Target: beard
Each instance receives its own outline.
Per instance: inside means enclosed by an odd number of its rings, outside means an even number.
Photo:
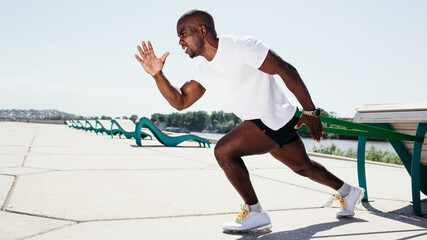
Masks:
[[[193,51],[194,50],[188,49],[189,50],[188,53],[190,58],[192,59],[197,56],[196,55]]]
[[[199,56],[201,55],[205,48],[205,42],[201,39],[200,39],[196,42],[195,43],[195,47],[194,49],[190,48],[188,48],[189,52],[188,55],[189,53],[190,58],[195,58],[193,57]]]

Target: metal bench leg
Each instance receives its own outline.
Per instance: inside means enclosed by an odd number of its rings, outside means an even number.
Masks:
[[[413,204],[413,208],[414,214],[419,215],[423,215],[421,208],[420,193],[420,169],[421,153],[423,142],[414,142],[413,153],[412,152],[411,174],[412,194]],[[417,129],[416,136],[419,136],[423,137],[426,135],[427,129],[427,124],[420,123]]]
[[[368,195],[366,177],[365,162],[365,158],[366,142],[367,138],[365,137],[360,137],[359,135],[358,139],[357,156],[357,163],[359,186],[360,187],[365,189],[365,193],[364,198],[361,200],[367,203],[368,199]]]

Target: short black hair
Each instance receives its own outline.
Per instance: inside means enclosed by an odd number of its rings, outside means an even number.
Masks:
[[[215,37],[217,37],[217,34],[215,28],[214,20],[211,14],[210,15],[207,11],[198,9],[194,9],[187,12],[182,15],[178,21],[178,23],[183,20],[186,19],[196,19],[198,24],[204,25],[207,30]]]

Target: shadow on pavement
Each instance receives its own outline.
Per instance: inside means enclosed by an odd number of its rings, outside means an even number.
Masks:
[[[413,208],[411,204],[402,208],[398,209],[388,212],[383,212],[379,210],[374,207],[368,202],[362,202],[361,204],[372,214],[373,214],[377,216],[389,219],[396,221],[399,221],[408,224],[413,225],[418,227],[427,228],[427,217],[426,215],[422,216],[418,216],[414,214],[413,213]],[[423,200],[422,201],[422,209],[426,209],[427,207],[427,201]]]
[[[366,220],[355,218],[349,219],[337,219],[338,221],[329,222],[325,223],[317,224],[309,226],[303,228],[299,228],[294,230],[278,232],[264,232],[249,234],[227,234],[231,235],[242,236],[236,239],[243,240],[247,240],[258,239],[267,240],[288,239],[292,239],[305,240],[312,239],[316,233],[326,231],[336,227],[348,224],[360,222],[367,222]]]

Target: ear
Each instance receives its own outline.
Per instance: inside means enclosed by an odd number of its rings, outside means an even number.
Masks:
[[[200,31],[203,36],[206,36],[207,34],[207,30],[205,26],[206,25],[200,25]]]

